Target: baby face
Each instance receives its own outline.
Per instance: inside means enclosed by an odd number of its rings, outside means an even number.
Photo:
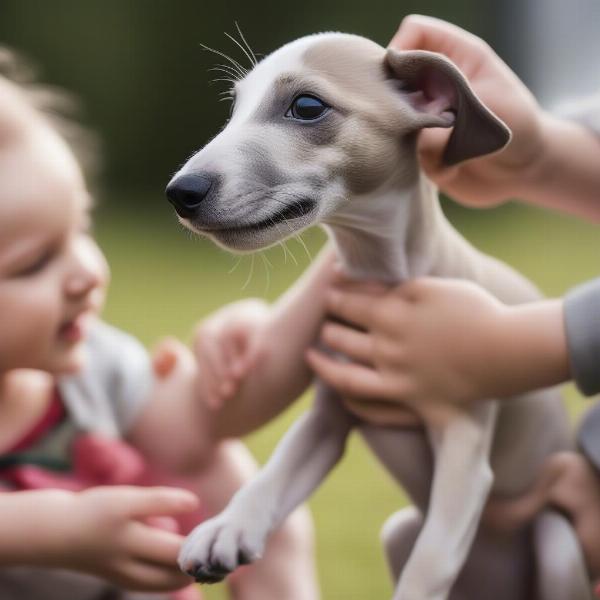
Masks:
[[[0,333],[0,374],[14,368],[41,369],[55,374],[74,372],[82,366],[84,358],[83,345],[91,320],[102,308],[108,276],[108,266],[99,248],[89,234],[90,216],[90,200],[79,167],[63,141],[48,127],[40,125],[0,147]]]

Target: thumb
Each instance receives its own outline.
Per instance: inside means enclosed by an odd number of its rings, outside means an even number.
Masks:
[[[179,525],[176,519],[169,516],[151,516],[143,519],[143,522],[147,525],[155,528],[174,533],[179,533]]]
[[[131,517],[168,516],[191,511],[197,508],[199,504],[198,498],[190,491],[178,488],[160,487],[145,488],[144,487],[133,487],[127,488],[125,501],[127,505],[127,512]]]
[[[419,160],[423,169],[430,178],[438,185],[448,181],[454,176],[459,167],[458,165],[450,166],[443,163],[443,154],[452,130],[437,128],[421,130],[418,142],[418,152]]]
[[[260,336],[254,336],[254,339],[250,340],[245,340],[245,348],[243,352],[234,363],[234,375],[240,379],[245,377],[256,367],[261,363],[262,363],[267,353],[267,346],[264,339]]]

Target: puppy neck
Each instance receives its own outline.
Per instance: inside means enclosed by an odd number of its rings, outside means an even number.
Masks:
[[[429,274],[434,267],[441,230],[448,225],[439,205],[436,186],[420,171],[415,183],[408,185],[389,184],[373,193],[350,198],[339,211],[327,220],[324,225],[333,240],[345,270],[351,278],[376,280],[388,283],[397,283],[413,277]]]

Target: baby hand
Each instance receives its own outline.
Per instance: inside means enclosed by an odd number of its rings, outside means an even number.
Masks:
[[[421,278],[387,289],[364,283],[342,282],[330,291],[327,307],[329,314],[346,323],[326,322],[320,336],[327,347],[355,361],[341,361],[312,349],[308,355],[309,364],[321,378],[345,396],[389,401],[387,408],[373,401],[351,406],[353,412],[370,421],[395,424],[392,403],[409,406],[420,414],[428,406],[468,405],[482,399],[507,397],[564,381],[569,376],[561,302],[548,300],[516,306],[505,306],[483,289],[468,281]]]
[[[65,554],[62,566],[91,573],[107,579],[128,589],[150,591],[174,590],[183,587],[190,582],[179,570],[175,562],[184,538],[165,527],[159,520],[197,509],[197,500],[194,495],[184,490],[163,487],[145,488],[129,486],[97,487],[72,495],[69,506],[63,512],[65,522],[58,524]]]
[[[210,407],[217,408],[234,395],[245,377],[264,355],[266,350],[266,339],[261,335],[270,314],[270,310],[267,304],[257,299],[248,299],[228,305],[212,314],[197,327],[194,338],[194,349],[207,402]]]

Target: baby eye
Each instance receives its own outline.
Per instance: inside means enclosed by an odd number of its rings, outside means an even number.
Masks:
[[[47,252],[14,274],[15,277],[26,277],[34,275],[41,272],[50,262],[53,256],[53,253]]]
[[[298,120],[309,121],[315,120],[323,116],[331,108],[329,106],[317,97],[310,95],[299,95],[292,103],[285,116],[293,118]]]

